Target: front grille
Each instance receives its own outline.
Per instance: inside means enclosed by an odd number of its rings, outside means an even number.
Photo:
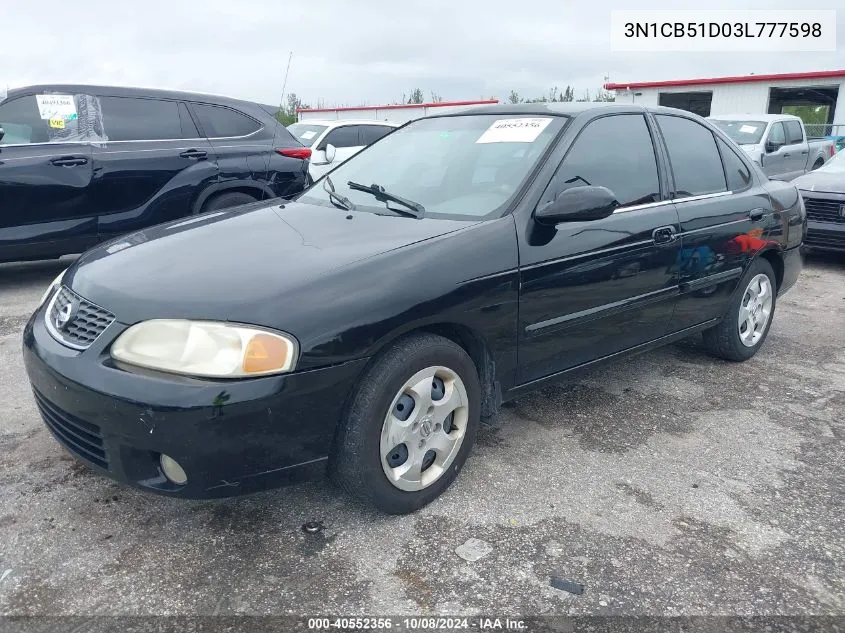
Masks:
[[[845,197],[841,200],[834,200],[804,197],[804,201],[807,213],[807,218],[814,221],[827,222],[841,224],[845,224],[845,218],[842,214],[842,208],[845,207]]]
[[[48,401],[38,392],[34,391],[35,400],[41,415],[45,423],[57,439],[71,452],[85,459],[106,470],[109,468],[108,458],[103,446],[103,440],[99,426],[79,419],[63,411]]]
[[[87,349],[110,324],[114,321],[115,317],[112,313],[86,300],[64,286],[61,286],[50,303],[45,315],[48,328],[52,335],[62,343],[75,349]]]

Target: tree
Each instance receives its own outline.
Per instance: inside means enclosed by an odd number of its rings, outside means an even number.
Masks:
[[[564,92],[561,97],[561,102],[569,102],[573,101],[574,97],[574,91],[571,86],[567,85]]]
[[[578,102],[588,102],[591,100],[589,90],[585,90],[583,97],[576,100]]]
[[[511,90],[507,98],[508,103],[515,104],[520,104],[521,98],[518,92],[514,90]]]
[[[431,102],[434,103],[439,103],[443,102],[443,98],[440,94],[433,91],[431,91]]]
[[[595,102],[614,102],[616,97],[608,91],[602,88],[600,88],[596,94],[595,98],[592,100]]]
[[[424,103],[423,91],[419,88],[415,88],[411,93],[407,103],[410,104],[420,104]]]

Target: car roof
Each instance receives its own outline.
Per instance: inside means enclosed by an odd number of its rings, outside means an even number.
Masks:
[[[395,122],[383,120],[367,119],[330,119],[332,120],[324,119],[304,119],[306,120],[297,121],[296,124],[311,125],[318,125],[330,127],[336,127],[342,125],[355,124],[378,125],[385,125],[394,127],[398,127],[402,124]]]
[[[649,107],[637,104],[628,104],[612,102],[543,102],[539,103],[503,104],[480,106],[465,110],[433,116],[490,115],[531,115],[544,116],[553,115],[573,117],[586,113],[596,112],[635,113],[651,112],[657,114],[681,113],[687,116],[697,116],[689,112],[661,106]]]
[[[279,109],[278,106],[268,106],[245,100],[219,95],[162,89],[137,87],[79,84],[42,84],[10,89],[7,94],[8,99],[26,95],[46,93],[67,94],[90,94],[94,96],[135,97],[147,97],[165,99],[197,101],[225,105],[249,104],[271,110],[271,114]]]
[[[766,122],[789,120],[800,120],[800,118],[796,116],[787,114],[758,114],[747,113],[743,114],[729,114],[711,115],[708,119],[735,121],[743,121],[752,120]]]

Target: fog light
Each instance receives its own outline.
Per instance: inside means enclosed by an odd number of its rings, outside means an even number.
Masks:
[[[183,468],[172,458],[165,454],[161,454],[160,459],[160,464],[163,472],[169,481],[178,485],[183,485],[187,483],[187,476]]]

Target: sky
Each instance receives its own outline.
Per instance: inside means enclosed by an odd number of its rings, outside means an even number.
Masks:
[[[613,83],[733,75],[845,69],[845,8],[837,14],[837,52],[820,53],[622,53],[610,51],[610,10],[639,8],[626,0],[596,0],[566,3],[556,0],[310,0],[144,0],[137,2],[86,0],[56,11],[32,0],[1,0],[3,31],[0,41],[0,90],[38,83],[88,83],[168,88],[213,93],[273,104],[280,103],[288,55],[293,54],[286,88],[311,106],[374,105],[399,102],[418,86],[428,101],[433,92],[448,101],[496,97],[504,100],[512,89],[527,97],[539,97],[555,86],[573,85],[577,97],[587,90],[594,94],[608,76]],[[710,1],[707,9],[800,9],[793,0]],[[702,8],[701,3],[650,2],[642,8]],[[842,0],[814,1],[812,9],[836,9]]]

